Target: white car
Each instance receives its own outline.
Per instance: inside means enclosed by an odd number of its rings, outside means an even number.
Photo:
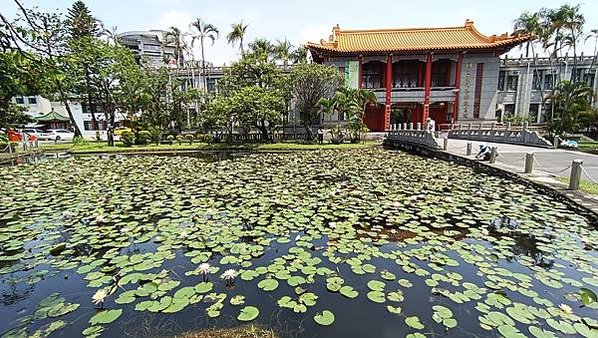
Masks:
[[[51,129],[49,130],[48,131],[50,140],[59,141],[72,141],[75,135],[75,133],[69,130],[63,129]]]
[[[22,134],[25,135],[26,139],[29,135],[31,135],[35,136],[38,140],[53,140],[52,136],[51,134],[40,129],[28,128],[22,130]]]

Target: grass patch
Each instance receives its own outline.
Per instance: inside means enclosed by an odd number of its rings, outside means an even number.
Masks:
[[[179,337],[186,338],[278,338],[278,335],[273,330],[258,326],[249,325],[247,326],[242,326],[224,329],[207,329],[184,333]]]
[[[580,185],[580,190],[586,193],[593,195],[598,195],[598,184],[591,182],[583,180],[581,180]],[[555,177],[558,181],[562,182],[568,185],[569,183],[569,178],[565,177],[557,177],[559,176]]]
[[[257,144],[227,144],[223,143],[211,144],[202,143],[186,144],[176,144],[172,145],[168,144],[136,146],[128,147],[124,146],[121,142],[117,142],[115,146],[110,147],[104,142],[92,142],[82,145],[76,145],[71,143],[65,144],[51,144],[39,146],[46,152],[67,152],[76,154],[95,153],[106,153],[157,152],[215,150],[236,150],[259,151],[280,151],[303,150],[340,149],[358,149],[376,146],[378,143],[374,141],[368,141],[368,142],[352,144],[351,143],[339,144],[313,144],[291,143]]]

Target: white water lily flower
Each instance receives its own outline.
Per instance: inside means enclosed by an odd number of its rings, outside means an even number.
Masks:
[[[237,272],[233,269],[228,269],[221,275],[221,279],[226,280],[232,280],[237,277]]]
[[[206,274],[210,273],[210,271],[211,267],[209,263],[203,263],[199,265],[198,270],[201,274]]]
[[[570,314],[574,311],[573,310],[569,305],[565,304],[560,304],[559,307],[562,311],[568,314]]]
[[[105,299],[108,295],[108,291],[105,289],[98,289],[92,297],[92,302],[95,304],[103,303]]]

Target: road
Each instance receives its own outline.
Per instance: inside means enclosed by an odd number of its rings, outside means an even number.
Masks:
[[[478,152],[480,144],[487,144],[498,147],[499,156],[497,158],[497,162],[502,165],[510,167],[513,171],[522,173],[524,170],[525,159],[526,153],[530,152],[534,153],[535,162],[534,160],[533,175],[551,174],[564,177],[569,177],[570,173],[571,162],[578,159],[583,161],[582,179],[598,183],[598,155],[594,155],[576,151],[556,149],[548,149],[526,146],[463,140],[449,139],[449,144],[448,151],[454,154],[463,156],[466,155],[466,147],[468,142],[473,143],[473,156]]]

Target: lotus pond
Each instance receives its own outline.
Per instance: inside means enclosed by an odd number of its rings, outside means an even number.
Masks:
[[[114,158],[74,158],[0,168],[0,317],[1,337],[89,336],[174,336],[196,330],[232,328],[250,324],[271,329],[280,337],[458,337],[481,336],[529,337],[598,336],[598,265],[596,225],[563,202],[512,180],[474,172],[471,168],[383,149],[299,152],[287,154],[253,154],[238,158],[211,162],[199,158],[146,156]]]

